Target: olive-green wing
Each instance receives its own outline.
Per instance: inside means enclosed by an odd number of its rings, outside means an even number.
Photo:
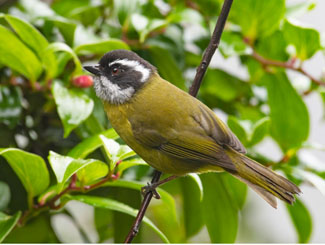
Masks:
[[[159,150],[163,153],[176,158],[191,162],[200,162],[208,164],[214,164],[230,171],[235,170],[235,166],[232,163],[227,154],[225,154],[223,147],[215,142],[211,137],[204,135],[197,134],[197,130],[189,131],[176,131],[172,129],[166,130],[170,132],[160,132],[143,124],[131,123],[134,136],[138,142],[147,147]]]
[[[215,113],[203,104],[199,103],[199,109],[200,113],[196,112],[193,116],[194,120],[200,125],[207,135],[213,138],[218,145],[224,146],[228,146],[237,151],[241,153],[246,153],[246,149],[234,134],[215,114]]]

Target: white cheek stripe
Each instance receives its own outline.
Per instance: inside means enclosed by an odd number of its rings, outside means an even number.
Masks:
[[[141,73],[142,75],[141,82],[146,82],[150,75],[150,71],[149,69],[144,67],[142,64],[135,60],[122,59],[118,59],[109,64],[109,66],[111,66],[117,63],[123,65],[131,67],[135,70]]]
[[[126,102],[133,96],[134,92],[135,92],[133,87],[129,87],[125,89],[121,89],[118,85],[113,83],[108,79],[104,76],[99,76],[101,77],[95,77],[95,81],[94,85],[95,91],[98,97],[109,102],[113,104],[122,104]],[[100,84],[102,83],[103,85]]]

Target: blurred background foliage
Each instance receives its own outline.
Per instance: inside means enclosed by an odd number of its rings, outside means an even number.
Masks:
[[[222,0],[46,0],[20,0],[16,1],[0,1],[0,206],[0,242],[123,242],[141,202],[140,188],[149,180],[153,170],[118,138],[117,134],[111,129],[100,102],[91,87],[91,78],[82,73],[82,64],[95,63],[106,52],[116,49],[131,49],[157,67],[161,76],[186,91],[192,81],[203,52],[208,43],[222,5]],[[219,48],[223,58],[238,56],[241,64],[248,71],[249,79],[244,80],[222,69],[209,68],[199,93],[199,98],[211,108],[219,108],[228,118],[227,123],[247,148],[250,156],[280,172],[297,184],[310,183],[325,195],[325,165],[299,158],[298,152],[306,147],[324,150],[324,147],[309,141],[309,113],[303,99],[311,93],[318,93],[325,100],[325,77],[313,77],[302,65],[324,48],[320,33],[295,21],[296,17],[314,8],[315,2],[305,1],[295,4],[286,4],[285,0],[235,0]],[[216,173],[183,177],[163,186],[159,190],[162,200],[153,200],[135,242],[186,242],[197,241],[230,243],[236,241],[239,219],[246,199],[247,187],[229,175]],[[308,242],[313,230],[310,212],[298,197],[297,203],[287,209],[297,233],[297,242]],[[255,146],[270,136],[282,151],[281,159],[270,159],[258,151]],[[289,78],[288,70],[300,74],[305,78],[303,84]],[[60,225],[63,218],[70,231]]]

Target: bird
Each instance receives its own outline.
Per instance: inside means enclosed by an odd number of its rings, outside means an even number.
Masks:
[[[299,187],[280,175],[265,166],[246,156],[246,149],[233,132],[217,116],[213,111],[199,100],[165,80],[159,74],[157,68],[139,56],[135,52],[120,49],[107,52],[96,65],[83,66],[86,70],[94,75],[94,89],[97,96],[102,100],[104,109],[111,124],[122,140],[128,145],[143,159],[151,166],[161,172],[177,177],[184,176],[190,173],[218,172],[225,171],[246,184],[255,191],[273,207],[277,207],[276,197],[290,204],[295,201],[295,194],[301,193]]]

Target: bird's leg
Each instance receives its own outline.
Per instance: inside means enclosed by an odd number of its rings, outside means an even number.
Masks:
[[[154,197],[157,199],[160,199],[160,196],[156,190],[157,187],[166,183],[179,177],[179,176],[172,175],[162,180],[155,183],[149,183],[148,181],[147,185],[141,188],[141,192],[144,197],[148,192],[152,192]]]

